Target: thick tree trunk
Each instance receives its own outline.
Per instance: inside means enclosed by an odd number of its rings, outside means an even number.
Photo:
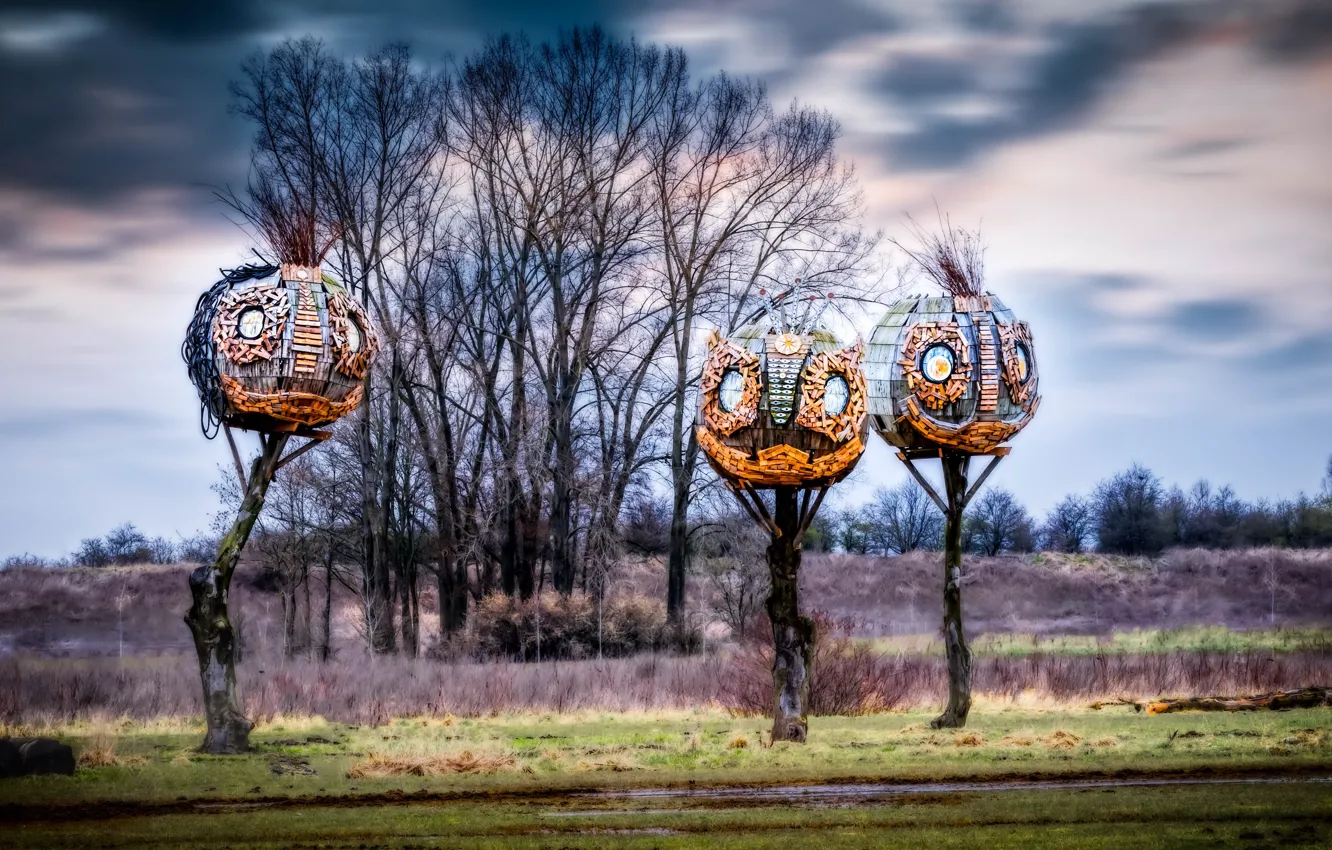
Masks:
[[[441,553],[437,576],[437,588],[439,599],[439,620],[442,637],[462,630],[466,624],[468,600],[468,584],[466,566],[461,562],[456,563],[450,555]]]
[[[776,507],[774,518],[780,533],[774,536],[767,552],[772,585],[766,605],[773,632],[775,652],[773,666],[774,721],[771,736],[773,741],[805,742],[807,735],[807,715],[809,695],[809,679],[815,635],[813,621],[800,614],[798,600],[798,572],[801,560],[800,521],[797,496],[800,490],[793,487],[779,487],[775,489]]]
[[[297,599],[295,589],[284,583],[281,593],[284,625],[284,655],[288,658],[294,658],[298,653],[299,649],[297,643]]]
[[[682,432],[677,437],[681,443],[672,453],[671,468],[673,495],[673,509],[668,546],[668,589],[667,610],[669,622],[679,625],[683,619],[686,601],[686,579],[688,568],[688,514],[690,491],[693,475],[692,458],[696,457],[697,445],[693,432],[689,430],[687,435]]]
[[[930,724],[934,728],[960,728],[965,725],[971,704],[971,652],[965,640],[960,587],[962,576],[962,531],[969,458],[966,454],[945,452],[942,458],[946,494],[949,508],[946,514],[944,574],[944,603],[943,634],[947,659],[949,696],[946,710]]]
[[[360,448],[362,509],[361,528],[363,555],[363,580],[365,584],[367,631],[371,650],[378,653],[390,653],[395,651],[393,611],[385,542],[380,532],[380,479],[372,433],[372,411],[371,394],[373,373],[368,372],[363,383],[364,400],[358,425],[358,435]]]
[[[576,567],[571,550],[571,533],[573,506],[572,485],[576,467],[572,450],[572,424],[562,417],[568,415],[564,406],[560,405],[553,411],[561,418],[552,425],[555,435],[555,461],[553,469],[551,513],[549,517],[551,552],[551,567],[552,581],[557,592],[566,596],[574,591]]]
[[[284,434],[268,437],[260,455],[253,462],[236,520],[222,540],[214,564],[200,566],[188,577],[193,602],[185,618],[194,639],[202,682],[207,733],[200,750],[212,754],[236,754],[249,750],[248,734],[254,725],[241,713],[236,695],[235,657],[236,635],[228,615],[227,602],[230,582],[242,551],[263,506],[268,488],[288,439]]]
[[[678,624],[682,621],[685,602],[685,584],[687,561],[688,499],[689,489],[686,483],[683,487],[678,482],[674,487],[673,510],[669,538],[667,611],[670,622]]]

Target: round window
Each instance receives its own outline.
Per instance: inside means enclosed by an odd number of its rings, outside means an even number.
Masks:
[[[839,375],[834,375],[827,379],[824,386],[824,412],[830,416],[838,416],[845,410],[849,399],[849,385],[845,378]]]
[[[718,399],[721,408],[726,412],[732,412],[740,403],[743,396],[744,386],[744,378],[739,371],[731,369],[724,374],[719,388]]]
[[[258,339],[263,332],[265,325],[265,316],[263,310],[257,307],[249,307],[242,311],[238,319],[237,326],[238,333],[243,339],[250,340]]]
[[[954,352],[949,346],[942,344],[931,345],[925,352],[921,361],[921,370],[928,380],[935,383],[942,383],[946,381],[952,376],[956,364]]]
[[[1030,365],[1029,352],[1024,344],[1019,343],[1015,349],[1017,365],[1017,373],[1019,382],[1025,384],[1028,380],[1030,376]]]
[[[363,343],[363,337],[361,329],[357,321],[349,318],[346,327],[346,346],[349,351],[353,353],[359,352]]]

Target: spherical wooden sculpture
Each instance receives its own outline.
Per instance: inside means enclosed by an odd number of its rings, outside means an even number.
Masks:
[[[199,299],[182,352],[202,401],[204,433],[215,433],[218,423],[266,433],[301,433],[330,423],[355,409],[362,399],[362,382],[378,347],[376,335],[364,309],[316,265],[249,266],[229,272]]]
[[[709,351],[701,379],[696,435],[714,470],[732,485],[759,488],[782,487],[827,487],[850,474],[865,448],[867,391],[860,363],[862,348],[860,342],[844,349],[828,330],[782,331],[763,324],[746,326],[725,338],[714,331],[708,343]]]
[[[874,429],[890,444],[906,451],[952,449],[971,454],[988,454],[1025,427],[1039,407],[1037,366],[1029,326],[1016,318],[993,294],[906,298],[895,303],[872,332],[865,367],[869,390],[869,411]]]

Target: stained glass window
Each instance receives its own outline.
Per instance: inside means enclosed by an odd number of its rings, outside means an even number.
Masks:
[[[953,374],[956,363],[954,352],[949,346],[942,344],[937,344],[930,347],[925,351],[921,361],[921,369],[927,379],[935,383],[942,383],[948,380]]]
[[[743,395],[744,385],[744,379],[739,371],[733,369],[727,371],[724,375],[720,385],[718,398],[721,408],[728,413],[733,411],[739,404]]]
[[[826,414],[832,416],[840,415],[846,408],[849,397],[849,386],[845,378],[839,375],[834,375],[827,379],[824,386],[824,409]]]
[[[265,324],[265,316],[262,310],[256,307],[246,308],[240,315],[237,323],[238,335],[247,340],[255,340],[262,334]]]
[[[1020,383],[1026,383],[1030,375],[1029,354],[1027,349],[1024,344],[1019,343],[1016,347],[1016,358],[1018,366],[1018,379]]]

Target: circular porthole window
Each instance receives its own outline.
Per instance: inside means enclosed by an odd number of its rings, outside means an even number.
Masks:
[[[731,369],[725,373],[720,384],[718,395],[718,400],[723,412],[732,412],[740,403],[743,396],[744,386],[744,378],[738,370]]]
[[[363,344],[363,335],[360,327],[358,323],[355,319],[348,319],[346,326],[346,347],[350,352],[355,353],[359,352]]]
[[[242,311],[237,322],[237,331],[242,339],[249,340],[255,340],[259,338],[264,330],[266,319],[263,310],[257,307],[250,307]]]
[[[1023,344],[1019,343],[1015,349],[1017,365],[1017,375],[1020,383],[1025,384],[1028,380],[1030,376],[1030,357],[1027,347]]]
[[[830,416],[838,416],[845,410],[849,399],[849,385],[845,378],[839,375],[835,375],[828,378],[825,383],[823,400],[825,413]]]
[[[949,346],[942,344],[931,345],[924,353],[921,362],[921,371],[928,380],[934,383],[944,383],[951,377],[956,366],[955,354]]]

